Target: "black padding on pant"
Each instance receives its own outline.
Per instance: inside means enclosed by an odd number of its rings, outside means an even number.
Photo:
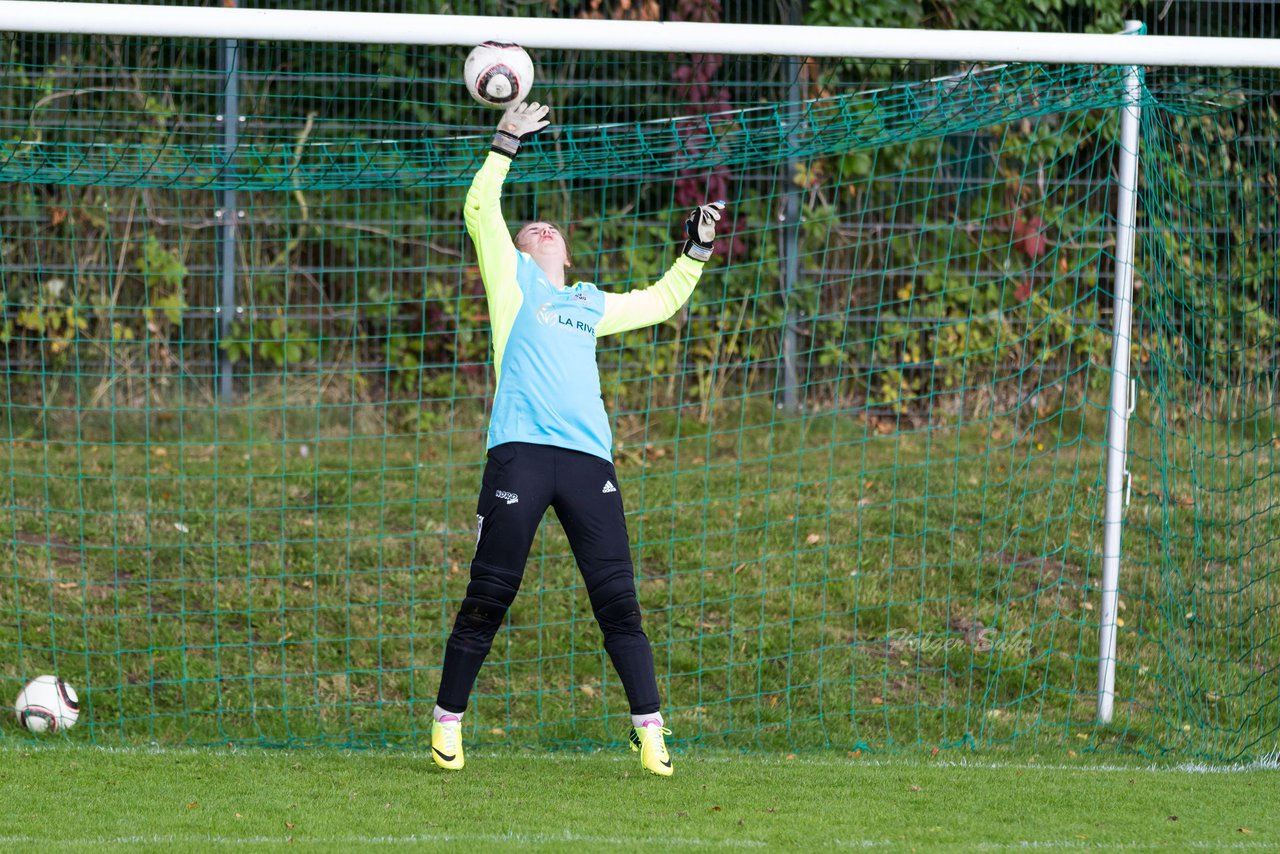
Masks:
[[[486,650],[517,594],[523,573],[486,564],[477,560],[472,563],[472,577],[455,623],[454,636],[467,645],[483,644]]]
[[[588,594],[597,620],[606,639],[613,633],[642,633],[640,608],[634,585],[634,571],[631,562],[598,568],[591,572],[592,583],[588,584]]]
[[[639,602],[635,590],[633,565],[629,562],[582,570],[595,616],[603,635],[604,646],[626,691],[632,714],[647,714],[659,711],[660,701],[655,677],[651,645],[643,629]]]
[[[444,666],[437,702],[444,709],[457,713],[465,712],[471,688],[492,645],[494,637],[518,591],[523,573],[472,561],[472,577],[446,646]]]

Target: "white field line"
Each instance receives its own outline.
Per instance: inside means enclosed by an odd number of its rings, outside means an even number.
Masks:
[[[566,832],[553,834],[524,833],[492,834],[427,833],[392,836],[314,836],[310,835],[248,836],[243,837],[199,834],[184,835],[170,834],[90,837],[71,839],[32,835],[0,836],[0,846],[19,845],[28,846],[175,845],[280,845],[292,841],[303,844],[366,845],[410,845],[460,843],[504,843],[518,845],[572,843],[607,846],[645,847],[659,851],[666,847],[710,847],[755,848],[768,847],[764,841],[723,839],[709,840],[682,837],[604,836]]]
[[[1252,762],[1219,764],[1191,762],[1164,764],[1135,762],[1131,764],[1042,762],[987,760],[971,757],[933,759],[910,755],[863,757],[857,759],[816,756],[798,756],[789,759],[778,753],[748,754],[703,753],[696,749],[688,752],[673,752],[675,758],[699,764],[744,764],[752,766],[782,766],[918,768],[935,767],[992,770],[1027,770],[1132,773],[1136,772],[1202,774],[1263,772],[1280,770],[1280,752],[1268,754]],[[217,747],[103,746],[68,743],[41,744],[0,742],[0,753],[81,750],[124,755],[194,755],[215,757],[250,756],[294,758],[341,755],[360,761],[401,763],[427,760],[430,756],[423,751],[404,749],[334,750],[324,747],[296,749]],[[584,757],[597,762],[635,764],[634,756],[624,749],[612,751],[550,751],[534,752],[487,749],[467,752],[470,759],[518,759],[534,761],[561,761]]]
[[[1035,840],[1001,843],[965,843],[973,850],[984,851],[1031,850],[1121,850],[1125,851],[1168,850],[1172,848],[1203,850],[1275,850],[1274,843],[1255,841],[1238,841],[1229,843],[1205,840],[1189,841],[1179,840],[1172,845],[1168,842],[1111,842],[1070,839],[1066,840]]]
[[[303,844],[362,845],[409,845],[467,843],[525,845],[572,843],[602,846],[644,847],[659,850],[665,847],[686,848],[757,848],[776,847],[765,841],[724,839],[710,840],[677,837],[603,836],[566,832],[558,834],[487,834],[429,833],[392,836],[352,835],[326,837],[305,835],[291,837],[294,842]],[[280,845],[291,841],[289,836],[247,836],[158,834],[154,835],[104,836],[69,839],[28,835],[0,836],[0,845],[79,847],[110,845],[126,846],[149,845]],[[988,851],[1044,850],[1123,850],[1130,851],[1169,850],[1168,842],[1109,842],[1075,839],[964,843],[973,850]],[[1201,850],[1274,850],[1274,844],[1260,841],[1184,841],[1177,842],[1179,848]],[[839,848],[866,849],[930,844],[922,840],[856,839],[835,839],[826,844]]]

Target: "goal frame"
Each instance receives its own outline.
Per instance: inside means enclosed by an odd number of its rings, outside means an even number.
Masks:
[[[231,40],[261,40],[463,46],[494,39],[516,41],[530,48],[702,53],[971,62],[1028,62],[1122,66],[1125,70],[1125,103],[1121,111],[1111,372],[1105,466],[1106,472],[1096,717],[1103,724],[1112,719],[1117,655],[1117,612],[1124,514],[1128,501],[1127,438],[1135,391],[1130,371],[1142,67],[1150,66],[1194,66],[1280,68],[1280,40],[1265,39],[1147,36],[1142,22],[1128,21],[1120,39],[1115,35],[654,22],[219,8],[199,8],[14,0],[0,0],[0,28],[6,31]],[[229,121],[225,145],[234,149],[234,121]],[[235,113],[233,90],[226,116]]]

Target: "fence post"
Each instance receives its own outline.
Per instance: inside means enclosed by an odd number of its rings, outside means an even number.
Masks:
[[[798,393],[797,336],[792,300],[799,279],[799,234],[801,215],[801,187],[795,183],[796,171],[800,163],[795,157],[787,156],[783,179],[787,186],[779,218],[784,226],[780,229],[781,294],[784,304],[784,313],[780,351],[783,371],[782,399],[777,405],[790,413],[799,409]],[[797,131],[801,116],[800,103],[803,94],[799,77],[801,65],[799,57],[789,56],[783,59],[783,68],[788,84],[785,123],[789,134]],[[790,23],[798,23],[798,9],[793,5],[789,11]]]
[[[231,338],[233,325],[237,311],[236,271],[237,231],[239,215],[236,205],[236,191],[232,185],[240,119],[238,103],[239,63],[238,41],[234,39],[223,39],[219,53],[221,77],[224,85],[221,114],[218,118],[222,126],[223,164],[219,176],[222,187],[219,191],[215,216],[218,221],[218,265],[220,286],[217,316],[216,345],[216,362],[218,366],[220,395],[226,401],[233,399],[234,361],[223,348],[223,343]]]
[[[1110,722],[1113,714],[1117,639],[1117,613],[1123,518],[1126,503],[1128,421],[1136,389],[1131,388],[1130,363],[1132,340],[1132,322],[1141,89],[1141,68],[1130,65],[1125,72],[1125,102],[1121,116],[1115,268],[1115,311],[1113,327],[1112,373],[1107,433],[1103,565],[1099,635],[1099,653],[1097,719],[1101,724]],[[1127,20],[1124,33],[1141,34],[1144,30],[1143,23]]]

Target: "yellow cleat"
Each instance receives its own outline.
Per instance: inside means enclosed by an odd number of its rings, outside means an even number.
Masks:
[[[433,721],[431,733],[431,740],[432,758],[439,767],[449,770],[461,770],[464,766],[464,758],[461,735],[461,721],[456,720],[447,722]]]
[[[639,752],[642,766],[653,774],[666,777],[673,774],[672,763],[665,744],[664,736],[671,734],[671,730],[655,725],[637,728],[633,727],[629,735],[630,747],[633,752]]]

